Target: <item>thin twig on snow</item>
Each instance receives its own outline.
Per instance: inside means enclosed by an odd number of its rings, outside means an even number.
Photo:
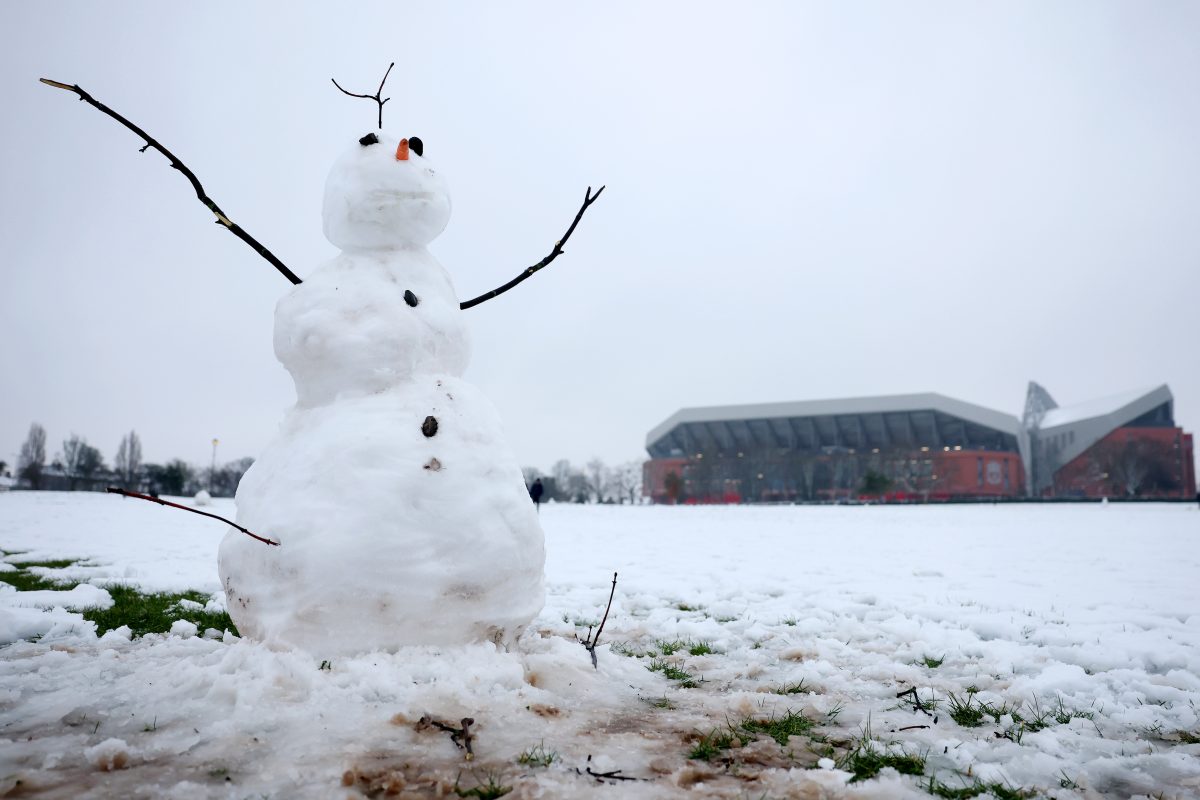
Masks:
[[[474,737],[470,729],[475,722],[474,718],[466,717],[462,718],[460,722],[461,727],[457,728],[430,715],[423,715],[415,726],[418,731],[432,727],[450,734],[452,742],[461,749],[465,750],[465,760],[470,761],[474,759],[473,742]]]
[[[585,649],[589,652],[594,669],[598,669],[596,650],[597,645],[610,611],[615,593],[618,573],[614,572],[612,583],[612,587],[604,615],[593,637],[591,625],[589,626],[587,638],[581,642]]]

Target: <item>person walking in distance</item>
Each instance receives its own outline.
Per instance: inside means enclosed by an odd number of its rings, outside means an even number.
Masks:
[[[540,515],[540,502],[544,492],[544,487],[541,478],[537,478],[529,489],[530,496],[534,503],[537,511]]]

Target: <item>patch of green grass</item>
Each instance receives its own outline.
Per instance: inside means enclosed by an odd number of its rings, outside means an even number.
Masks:
[[[554,751],[549,751],[545,749],[544,742],[540,742],[539,744],[521,753],[518,757],[517,762],[525,766],[542,767],[549,767],[554,761],[559,760],[558,754]]]
[[[998,706],[992,703],[982,703],[981,707],[985,713],[992,717],[996,723],[1000,723],[1002,716],[1014,714],[1017,710],[1017,706],[1011,706],[1007,701],[1003,701]]]
[[[1200,735],[1184,730],[1179,730],[1176,734],[1182,743],[1191,745],[1200,744]]]
[[[938,668],[944,663],[945,655],[936,659],[927,655],[923,655],[921,661],[927,668],[934,669]]]
[[[782,746],[787,746],[789,736],[808,734],[815,725],[814,721],[803,714],[789,710],[784,716],[773,716],[766,720],[752,719],[744,720],[741,724],[741,729],[749,733],[761,733],[769,736]]]
[[[142,594],[135,587],[124,585],[113,585],[106,588],[114,602],[109,609],[87,609],[82,612],[85,619],[96,622],[98,636],[112,629],[127,625],[135,637],[150,633],[166,633],[177,619],[186,619],[196,624],[201,631],[210,627],[219,630],[228,630],[236,634],[236,628],[226,611],[210,612],[202,610],[182,611],[176,608],[180,600],[188,600],[202,604],[208,601],[208,596],[198,592]]]
[[[686,642],[682,640],[657,640],[655,644],[659,652],[664,656],[668,656],[672,655],[686,647]]]
[[[685,612],[694,612],[703,611],[704,607],[700,605],[694,605],[684,602],[680,602],[675,605],[677,610]]]
[[[732,748],[736,740],[742,746],[749,741],[730,726],[723,729],[715,729],[700,739],[689,753],[688,759],[709,761],[719,756],[722,751]]]
[[[611,643],[609,646],[612,652],[628,657],[636,658],[640,657],[644,654],[634,648],[630,642],[624,641]]]
[[[1035,791],[1016,788],[998,782],[986,783],[976,780],[972,784],[961,787],[951,787],[931,777],[928,783],[922,787],[933,796],[950,800],[968,800],[984,794],[990,794],[998,800],[1025,800],[1038,796]]]
[[[20,569],[27,569],[33,567],[39,567],[53,569],[62,569],[78,563],[81,559],[58,559],[56,560],[47,560],[39,561],[35,560],[25,561],[13,561],[12,564]]]
[[[478,800],[495,800],[512,792],[513,787],[501,784],[495,775],[489,773],[486,777],[486,783],[482,782],[470,789],[462,789],[456,783],[454,790],[459,797],[466,798],[478,798]]]
[[[874,740],[868,720],[856,745],[845,753],[837,764],[839,768],[852,773],[851,783],[869,779],[876,776],[884,767],[891,767],[901,774],[912,775],[923,775],[926,761],[924,756],[894,750],[890,747],[882,746]]]
[[[659,698],[646,699],[646,702],[651,706],[655,708],[667,710],[672,710],[677,707],[666,696]]]
[[[976,701],[975,695],[967,694],[965,702],[953,693],[949,693],[948,698],[950,716],[958,724],[963,727],[970,728],[979,727],[984,723],[985,711],[982,705]]]
[[[798,623],[798,618],[794,617],[787,617],[780,620],[781,624],[795,627]]]
[[[1053,719],[1060,724],[1067,724],[1074,719],[1079,719],[1094,720],[1094,712],[1081,710],[1067,706],[1060,694],[1050,712]]]
[[[802,694],[808,692],[808,687],[805,680],[801,679],[800,681],[784,684],[773,690],[774,693],[782,695]]]
[[[719,615],[714,617],[715,621],[721,624],[729,623],[737,620],[739,618],[736,616],[727,616]]]
[[[0,581],[10,584],[19,591],[38,591],[45,590],[66,591],[75,587],[80,582],[71,580],[53,581],[38,575],[19,570],[19,571],[6,572],[0,573]]]
[[[877,747],[874,743],[869,742],[847,754],[839,767],[854,774],[851,783],[869,779],[876,776],[884,767],[891,767],[901,774],[918,776],[924,774],[925,758],[919,755],[904,753],[894,753]]]
[[[61,559],[55,560],[11,562],[17,569],[13,571],[0,572],[0,581],[10,584],[19,591],[38,591],[43,590],[66,591],[79,585],[79,581],[65,578],[61,579],[49,578],[27,571],[35,567],[54,569],[63,569],[78,563],[79,559]]]
[[[718,652],[713,649],[710,642],[706,641],[689,641],[687,649],[690,655],[697,656],[715,654]]]
[[[646,668],[653,672],[660,672],[667,678],[675,681],[683,688],[694,688],[699,685],[697,678],[693,675],[682,669],[668,663],[662,659],[654,659]]]

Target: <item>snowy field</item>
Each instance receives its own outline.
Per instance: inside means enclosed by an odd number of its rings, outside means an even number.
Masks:
[[[230,634],[193,635],[185,623],[175,635],[101,636],[71,608],[109,601],[102,587],[125,581],[153,591],[199,589],[221,604],[215,554],[225,526],[192,515],[99,494],[0,493],[0,546],[7,562],[81,558],[67,568],[33,570],[87,581],[69,593],[0,588],[0,796],[195,798],[430,796],[514,797],[931,797],[930,789],[1048,797],[1199,797],[1200,779],[1200,513],[1191,505],[702,508],[558,506],[542,508],[548,551],[546,608],[514,653],[487,646],[417,650],[324,661],[320,654],[274,652]],[[613,571],[621,573],[595,670],[575,637],[603,614]],[[474,760],[467,761],[446,732],[416,724],[424,714],[452,723],[472,717]],[[852,783],[853,769],[879,756],[913,757],[923,776],[901,775],[890,767]],[[802,719],[799,733],[772,738],[772,722]],[[210,510],[232,517],[232,502],[218,500]]]

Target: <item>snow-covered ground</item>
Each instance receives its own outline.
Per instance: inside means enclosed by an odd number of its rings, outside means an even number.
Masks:
[[[96,635],[70,606],[108,601],[98,588],[119,580],[154,590],[195,589],[219,595],[215,554],[225,526],[185,513],[99,494],[0,493],[0,546],[9,562],[61,558],[86,559],[61,574],[89,581],[68,594],[20,592],[0,583],[0,637],[41,637],[0,646],[0,794],[53,797],[354,797],[387,790],[425,797],[492,784],[514,787],[509,797],[927,797],[928,775],[953,788],[988,782],[1054,797],[1200,797],[1200,743],[1200,662],[1200,512],[1188,505],[869,507],[545,507],[548,593],[546,608],[514,653],[483,646],[415,650],[336,659],[323,670],[321,654],[273,651],[234,637]],[[687,759],[699,735],[750,719],[780,719],[791,710],[812,718],[817,741],[793,736],[785,749],[767,737],[704,761]],[[819,756],[831,745],[836,759],[869,728],[878,749],[924,756],[924,779],[885,771],[861,783]],[[573,637],[602,615],[614,570],[620,573],[613,609],[597,652],[599,670]],[[452,723],[471,716],[475,759],[469,763],[444,731],[416,725],[424,714]],[[949,695],[1009,713],[965,728],[950,717]],[[678,668],[700,681],[691,689],[646,668],[653,663]],[[519,755],[539,746],[558,755],[548,768],[518,763]],[[705,642],[714,653],[663,652],[662,641]],[[915,687],[929,714],[897,694]],[[232,517],[232,502],[217,500],[205,510]],[[598,781],[587,770],[639,779]]]

